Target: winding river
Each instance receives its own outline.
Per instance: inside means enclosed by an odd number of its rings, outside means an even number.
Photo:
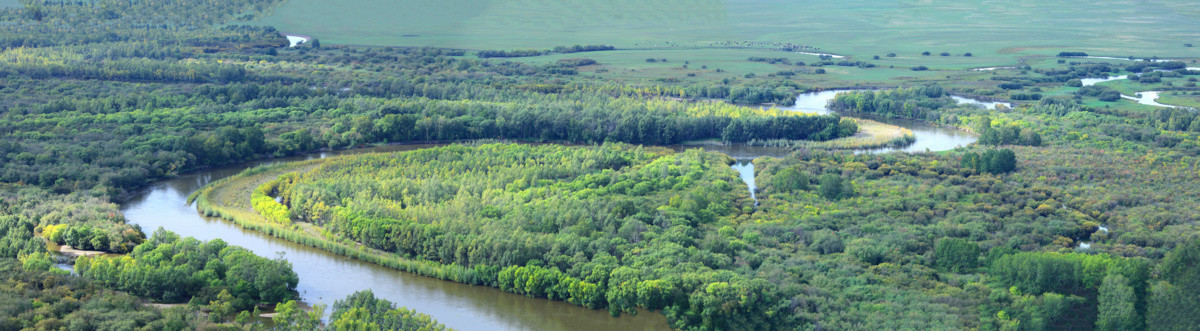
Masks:
[[[976,141],[978,136],[961,130],[933,125],[922,121],[888,118],[870,114],[847,113],[841,115],[868,119],[883,123],[907,128],[914,133],[915,143],[903,146],[854,149],[855,152],[882,153],[898,151],[905,152],[944,151],[967,145]],[[747,184],[751,196],[757,202],[755,176],[755,168],[752,160],[761,156],[783,157],[794,151],[786,148],[737,145],[729,146],[702,146],[706,149],[727,154],[736,160],[731,167],[738,172],[743,181]],[[861,91],[856,89],[840,89],[799,94],[793,106],[783,107],[779,109],[816,114],[831,114],[836,112],[827,108],[828,102],[834,98],[838,93],[856,91]],[[961,104],[968,103],[995,110],[996,105],[1001,104],[1011,107],[1011,104],[999,102],[986,102],[960,97],[953,97]],[[675,149],[682,149],[677,145]]]
[[[532,298],[504,292],[490,287],[472,286],[415,275],[349,258],[245,229],[224,220],[204,216],[186,202],[187,196],[208,183],[236,174],[248,168],[268,163],[304,160],[344,154],[404,151],[430,147],[434,145],[390,145],[384,146],[313,154],[244,163],[193,172],[173,179],[157,182],[137,192],[120,205],[128,222],[139,225],[148,233],[161,227],[179,234],[203,240],[222,239],[230,244],[244,247],[261,256],[274,257],[281,256],[291,262],[300,279],[297,289],[305,303],[328,305],[358,290],[371,289],[378,296],[429,315],[450,327],[465,330],[669,330],[664,316],[657,312],[643,312],[635,316],[610,317],[606,310],[592,310],[562,302]],[[859,152],[914,151],[942,151],[973,142],[977,137],[961,131],[906,120],[871,118],[878,121],[908,128],[916,134],[916,143],[903,147],[868,149]],[[729,155],[738,161],[732,166],[739,172],[753,194],[755,188],[753,159],[762,156],[785,156],[792,151],[785,148],[745,146],[708,146],[704,148]],[[800,94],[790,110],[817,113],[829,113],[825,105],[839,90]]]
[[[1140,104],[1158,107],[1181,108],[1181,106],[1158,103],[1157,100],[1159,97],[1160,91],[1142,91],[1133,96],[1126,95],[1122,94],[1121,97],[1125,99],[1132,100]],[[1104,78],[1085,78],[1081,79],[1083,86],[1090,86],[1105,82],[1111,81],[1128,79],[1128,75],[1120,75],[1118,76],[1111,76]],[[1188,70],[1199,69],[1189,67]]]
[[[887,124],[903,127],[912,131],[916,139],[914,143],[907,146],[857,149],[856,152],[870,152],[874,153],[898,151],[909,152],[934,151],[943,151],[970,144],[978,139],[976,135],[956,129],[938,126],[920,121],[882,117],[870,114],[847,113],[841,115],[851,117],[864,118]],[[840,89],[800,94],[792,106],[779,109],[816,114],[831,114],[836,112],[827,108],[827,103],[839,93],[859,90],[851,89]],[[985,102],[959,97],[954,98],[961,104],[967,103],[981,105],[986,108],[995,109],[995,105],[999,104],[1012,105],[998,102]]]
[[[142,190],[120,205],[129,223],[140,225],[148,234],[161,226],[182,236],[191,236],[201,240],[222,239],[230,244],[245,247],[259,255],[269,257],[281,256],[292,263],[300,281],[297,287],[301,297],[307,303],[328,305],[356,291],[369,289],[380,297],[429,315],[450,327],[462,330],[660,330],[669,329],[664,316],[656,312],[643,312],[635,316],[610,317],[607,310],[593,310],[558,301],[539,299],[504,292],[490,287],[472,286],[420,276],[349,258],[245,229],[227,221],[203,216],[186,202],[187,195],[209,183],[238,173],[245,169],[266,163],[294,161],[344,154],[403,151],[429,147],[431,145],[391,145],[385,146],[315,154],[239,164],[190,173],[177,178],[158,182]]]

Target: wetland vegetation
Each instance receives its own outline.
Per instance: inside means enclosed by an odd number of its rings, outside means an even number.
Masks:
[[[1200,235],[1196,232],[1200,199],[1200,91],[1193,2],[877,3],[746,1],[677,3],[665,1],[354,1],[354,5],[306,0],[167,1],[21,1],[0,2],[0,233],[0,329],[287,329],[687,329],[969,329],[996,330],[1094,329],[1188,329],[1200,324]]]

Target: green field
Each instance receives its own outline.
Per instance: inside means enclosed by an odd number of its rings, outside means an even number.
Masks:
[[[825,87],[892,85],[898,82],[915,79],[930,80],[944,77],[948,73],[940,71],[911,71],[909,66],[897,66],[893,69],[877,61],[869,61],[883,66],[869,69],[855,67],[825,66],[826,74],[815,74],[816,67],[794,65],[801,62],[809,64],[819,61],[818,56],[759,49],[734,49],[698,48],[686,49],[621,50],[614,51],[562,54],[553,54],[545,56],[505,59],[530,64],[548,64],[566,58],[586,57],[597,61],[599,65],[582,69],[585,73],[612,80],[635,80],[670,78],[696,83],[718,81],[728,78],[742,78],[747,74],[752,73],[761,78],[784,71],[794,72],[790,79],[807,86]],[[750,57],[788,58],[792,64],[773,64],[746,61]],[[981,76],[981,72],[966,72],[970,76]],[[955,70],[953,74],[956,78],[965,72]],[[648,63],[647,59],[656,59]]]
[[[1107,82],[1100,84],[1112,88],[1120,92],[1125,95],[1135,95],[1143,91],[1167,91],[1160,94],[1158,102],[1163,104],[1183,106],[1187,107],[1200,108],[1200,95],[1195,95],[1188,91],[1171,91],[1173,88],[1183,86],[1188,82],[1186,78],[1164,78],[1162,83],[1144,84],[1135,81],[1127,80],[1120,80]],[[1154,107],[1149,106],[1137,105],[1144,108],[1153,109]],[[1122,102],[1135,103],[1130,100],[1122,100]],[[1169,82],[1173,85],[1164,85]]]
[[[1019,3],[980,0],[949,2],[917,1],[880,2],[874,1],[756,1],[740,0],[664,1],[531,0],[451,1],[413,0],[400,1],[360,0],[345,2],[295,0],[285,3],[253,23],[275,26],[284,32],[312,35],[328,43],[343,44],[451,47],[477,49],[551,48],[558,45],[587,44],[610,44],[622,48],[678,49],[729,45],[725,42],[759,42],[758,46],[788,43],[818,47],[823,51],[852,56],[860,60],[894,51],[899,57],[879,61],[884,65],[910,66],[919,64],[944,68],[1016,64],[1020,57],[1032,55],[1052,55],[1064,50],[1078,50],[1100,55],[1123,56],[1200,57],[1200,49],[1183,47],[1183,43],[1200,43],[1200,2],[1186,1],[1143,2],[1130,0],[1110,1],[1026,1]],[[954,54],[945,58],[936,55],[942,51]],[[933,52],[933,57],[920,56],[921,51]],[[973,57],[961,56],[970,51]]]
[[[1191,94],[1188,92],[1166,92],[1161,94],[1157,101],[1160,103],[1172,105],[1176,105],[1195,108],[1200,108],[1200,95]]]

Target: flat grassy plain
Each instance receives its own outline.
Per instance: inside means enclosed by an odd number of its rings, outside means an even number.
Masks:
[[[1160,94],[1158,101],[1159,103],[1189,107],[1200,109],[1200,95],[1191,94],[1190,92],[1165,92]]]
[[[1188,83],[1187,78],[1164,78],[1162,83],[1143,84],[1136,81],[1128,80],[1119,80],[1102,83],[1100,85],[1108,86],[1120,92],[1125,95],[1133,95],[1145,91],[1165,91],[1159,94],[1158,102],[1163,104],[1183,106],[1187,107],[1200,108],[1200,95],[1196,95],[1189,91],[1172,91],[1173,88],[1183,86]],[[1152,110],[1154,107],[1146,106],[1138,104],[1139,106],[1148,107]],[[1125,101],[1133,102],[1134,101],[1122,99]],[[1169,86],[1164,83],[1171,83]]]
[[[692,49],[668,49],[626,50],[548,55],[544,56],[502,59],[531,64],[549,64],[561,59],[584,57],[596,60],[598,65],[581,69],[584,73],[607,79],[635,81],[649,79],[671,78],[686,82],[710,82],[725,79],[741,79],[751,72],[761,79],[783,71],[796,73],[788,79],[807,86],[829,87],[889,85],[898,82],[914,79],[928,80],[943,77],[948,73],[936,71],[911,71],[908,66],[891,68],[886,66],[867,69],[855,67],[824,66],[825,74],[816,74],[816,67],[794,65],[801,62],[810,64],[820,60],[818,56],[759,49],[696,48]],[[772,64],[748,61],[748,57],[788,58],[793,64]],[[977,77],[984,73],[966,73]],[[961,71],[953,75],[963,75]],[[653,58],[654,62],[646,61]]]
[[[579,44],[609,44],[625,49],[685,49],[725,45],[730,42],[788,43],[818,47],[824,52],[846,55],[862,60],[892,52],[899,56],[875,61],[882,65],[958,68],[1016,64],[1021,57],[1052,55],[1067,49],[1099,55],[1121,56],[1200,57],[1200,48],[1183,47],[1183,43],[1200,43],[1200,2],[1183,0],[1148,2],[1131,0],[1103,1],[931,1],[927,0],[886,2],[859,0],[846,1],[720,0],[682,1],[678,0],[614,1],[584,0],[406,0],[402,1],[366,0],[339,1],[291,0],[252,23],[274,26],[285,32],[311,35],[327,43],[390,46],[433,46],[472,49],[524,49]],[[924,50],[935,54],[929,57],[919,55]],[[937,56],[948,51],[952,56]]]

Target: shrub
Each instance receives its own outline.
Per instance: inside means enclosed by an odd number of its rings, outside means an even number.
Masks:
[[[935,250],[935,265],[939,268],[958,273],[970,272],[978,266],[978,258],[981,252],[980,247],[975,243],[959,238],[945,238],[938,241]]]

